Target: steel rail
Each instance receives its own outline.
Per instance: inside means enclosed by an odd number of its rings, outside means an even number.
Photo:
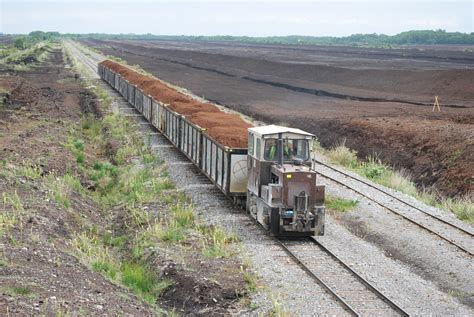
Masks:
[[[348,303],[341,297],[328,285],[309,269],[290,249],[281,241],[275,238],[274,240],[290,257],[301,269],[321,286],[325,289],[345,308],[354,316],[360,316],[360,314]],[[252,218],[253,222],[256,220]],[[262,226],[262,230],[264,230]]]
[[[336,255],[325,246],[318,241],[313,237],[309,237],[309,240],[315,244],[334,259],[340,264],[347,270],[353,274],[359,281],[374,293],[381,299],[385,302],[393,309],[403,316],[408,316],[410,315],[399,306],[385,295],[378,289],[360,275],[344,262]]]
[[[317,171],[317,173],[349,189],[370,200],[384,208],[396,214],[418,226],[426,230],[451,244],[455,246],[464,252],[472,256],[474,255],[471,251],[467,249],[463,246],[452,240],[433,230],[411,218],[399,212],[392,208],[381,203],[375,199],[363,193],[359,190],[343,182],[332,177],[321,171]],[[471,236],[472,238],[473,234],[468,231],[438,217],[411,205],[411,204],[406,202],[399,198],[369,183],[359,179],[353,176],[343,172],[313,158],[313,162],[324,166],[341,174],[357,181],[361,183],[377,190],[415,209],[457,229]]]

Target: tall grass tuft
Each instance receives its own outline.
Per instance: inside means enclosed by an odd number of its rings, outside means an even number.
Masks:
[[[123,284],[127,286],[143,298],[148,302],[154,304],[156,300],[168,287],[172,285],[172,282],[168,280],[161,280],[161,281],[156,278],[155,274],[143,265],[136,263],[126,263],[122,265],[121,271],[122,275],[122,280]]]
[[[328,152],[327,151],[327,156],[334,162],[343,166],[348,167],[356,167],[358,162],[357,157],[357,152],[353,150],[352,150],[345,146],[345,141],[344,141],[332,149]]]
[[[356,206],[357,206],[358,202],[357,200],[350,200],[337,197],[327,196],[325,203],[326,207],[329,209],[338,211],[343,212],[347,212],[351,210]]]

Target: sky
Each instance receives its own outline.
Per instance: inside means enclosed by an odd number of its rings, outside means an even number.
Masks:
[[[236,35],[259,36],[282,35],[341,36],[359,33],[381,33],[391,35],[409,30],[432,29],[441,29],[469,33],[473,32],[474,8],[474,0],[451,1],[409,0],[388,1],[378,0],[332,0],[302,0],[298,1],[278,0],[262,0],[258,1],[244,0],[179,0],[175,1],[157,0],[85,0],[81,1],[55,0],[0,0],[0,33],[28,33],[35,30],[50,31],[58,31],[62,33],[133,33],[140,34],[149,33],[163,35]]]

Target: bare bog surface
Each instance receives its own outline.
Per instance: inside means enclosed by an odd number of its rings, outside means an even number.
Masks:
[[[432,46],[409,48],[385,49],[326,46],[297,46],[263,45],[219,42],[157,41],[106,41],[90,40],[85,42],[109,54],[118,56],[133,64],[138,64],[158,77],[173,84],[187,88],[196,94],[268,123],[285,124],[300,128],[317,135],[324,147],[331,147],[344,140],[348,146],[357,150],[361,158],[374,155],[397,168],[408,169],[419,187],[431,186],[440,192],[451,196],[473,192],[474,126],[474,57],[468,48],[452,46]],[[433,96],[440,96],[441,112],[432,112]]]
[[[158,80],[139,73],[129,68],[112,61],[106,60],[101,64],[119,73],[132,84],[138,87],[147,94],[151,96],[156,100],[170,105],[171,109],[179,113],[195,124],[205,129],[208,134],[222,144],[229,147],[242,148],[247,148],[247,130],[251,125],[246,122],[238,116],[220,111],[217,107],[211,104],[197,101],[169,87]]]

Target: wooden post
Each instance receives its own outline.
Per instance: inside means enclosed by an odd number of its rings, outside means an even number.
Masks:
[[[439,112],[441,112],[439,103],[438,98],[438,96],[435,96],[435,100],[432,111],[433,112],[434,112],[436,108],[438,111]]]

